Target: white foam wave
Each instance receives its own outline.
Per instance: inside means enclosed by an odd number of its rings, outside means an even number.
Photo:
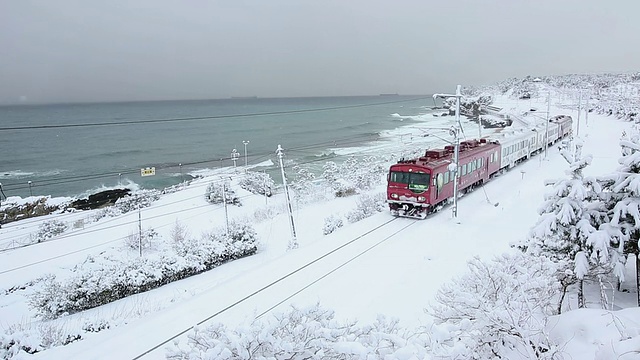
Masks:
[[[0,173],[0,179],[18,179],[31,178],[46,177],[58,175],[64,172],[64,170],[59,170],[51,170],[38,172],[24,171],[20,170],[6,171]]]
[[[89,195],[104,191],[117,189],[122,188],[127,188],[132,190],[132,192],[138,191],[141,189],[140,185],[129,179],[125,178],[120,184],[111,186],[107,186],[101,183],[101,185],[85,191],[85,192],[79,195],[80,198],[88,197]]]

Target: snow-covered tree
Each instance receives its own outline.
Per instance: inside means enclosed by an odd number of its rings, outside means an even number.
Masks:
[[[271,196],[274,185],[274,181],[269,174],[264,173],[260,172],[248,171],[245,175],[239,182],[239,186],[243,189],[248,191],[254,194],[264,195]]]
[[[315,192],[315,187],[314,182],[315,178],[315,174],[308,170],[298,165],[292,167],[292,171],[296,174],[293,181],[291,181],[290,187],[294,190],[297,196],[301,199],[306,199],[311,197]]]
[[[330,187],[334,193],[335,197],[344,197],[352,195],[356,193],[355,187],[352,184],[345,180],[342,174],[341,169],[334,161],[329,161],[324,164],[323,169],[322,177],[326,184],[326,185]]]
[[[334,312],[316,305],[306,308],[294,308],[287,313],[275,315],[265,320],[259,319],[248,325],[230,328],[220,323],[204,327],[196,327],[188,333],[186,342],[177,342],[167,350],[166,358],[172,360],[232,359],[240,360],[261,359],[315,360],[334,359],[425,359],[427,355],[424,346],[416,346],[417,336],[400,327],[397,320],[389,320],[381,316],[371,325],[359,325],[354,322],[344,322],[336,320]]]
[[[635,254],[636,260],[636,289],[640,291],[640,246],[638,242],[640,238],[640,130],[634,127],[630,135],[624,133],[620,142],[622,150],[622,156],[619,160],[620,166],[616,173],[604,178],[605,186],[611,197],[609,202],[612,212],[611,224],[613,229],[609,231],[621,230],[621,234],[615,234],[609,237],[618,243],[617,252],[628,254]],[[637,303],[640,307],[640,292],[638,292]],[[601,237],[606,240],[605,234]]]
[[[207,187],[205,194],[205,198],[209,203],[216,204],[220,204],[224,203],[226,197],[226,203],[241,206],[241,203],[234,190],[230,187],[228,183],[220,182],[211,182]]]
[[[522,248],[533,254],[546,256],[561,264],[565,269],[562,273],[572,273],[578,280],[579,285],[578,294],[578,307],[584,307],[583,282],[584,276],[588,274],[592,264],[589,260],[594,250],[594,238],[589,240],[590,236],[595,233],[600,225],[606,221],[606,210],[598,196],[601,192],[601,187],[594,177],[584,176],[583,169],[591,163],[592,155],[582,157],[581,152],[582,144],[576,140],[574,153],[567,148],[561,150],[561,154],[569,164],[569,168],[566,172],[569,177],[555,181],[551,189],[545,196],[545,200],[539,211],[540,217],[536,225],[532,228],[529,238]],[[603,245],[608,249],[608,244]],[[602,245],[599,241],[598,246]]]
[[[433,359],[508,359],[517,358],[540,359],[553,359],[557,353],[557,348],[548,337],[545,331],[545,319],[553,313],[553,300],[548,294],[556,292],[559,285],[555,277],[555,264],[546,258],[516,252],[511,254],[504,254],[487,263],[475,258],[468,263],[469,270],[463,276],[443,285],[436,295],[436,302],[425,311],[435,319],[434,325],[430,328],[431,338],[429,352]]]

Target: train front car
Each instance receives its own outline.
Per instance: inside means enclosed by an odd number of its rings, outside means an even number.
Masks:
[[[423,167],[414,160],[401,160],[396,164],[392,165],[388,174],[387,199],[392,215],[422,219],[426,218],[429,211],[429,196],[431,177],[431,173],[430,169]]]

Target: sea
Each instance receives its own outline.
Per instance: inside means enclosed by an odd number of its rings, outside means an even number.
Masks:
[[[365,153],[367,149],[387,151],[382,144],[391,145],[388,151],[402,147],[405,141],[404,136],[420,136],[419,132],[408,130],[414,125],[433,118],[435,103],[430,95],[382,95],[376,96],[284,98],[239,98],[208,100],[26,105],[0,106],[0,181],[5,196],[26,196],[83,197],[102,190],[123,186],[160,189],[177,184],[199,174],[215,171],[269,171],[278,182],[279,160],[276,151],[279,145],[283,148],[285,166],[306,164],[318,172],[325,161],[338,161]],[[142,176],[142,169],[155,169],[155,175]]]

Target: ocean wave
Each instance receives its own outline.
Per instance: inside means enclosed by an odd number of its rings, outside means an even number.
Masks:
[[[48,177],[58,175],[64,172],[64,170],[54,170],[42,171],[38,172],[38,171],[34,172],[18,170],[14,170],[12,171],[0,172],[0,179],[20,179],[31,178]]]
[[[80,198],[84,198],[89,196],[89,195],[104,191],[118,189],[122,188],[126,188],[130,189],[134,192],[141,189],[140,185],[133,181],[125,177],[121,183],[117,185],[107,186],[103,184],[100,185],[85,191],[78,196]]]

